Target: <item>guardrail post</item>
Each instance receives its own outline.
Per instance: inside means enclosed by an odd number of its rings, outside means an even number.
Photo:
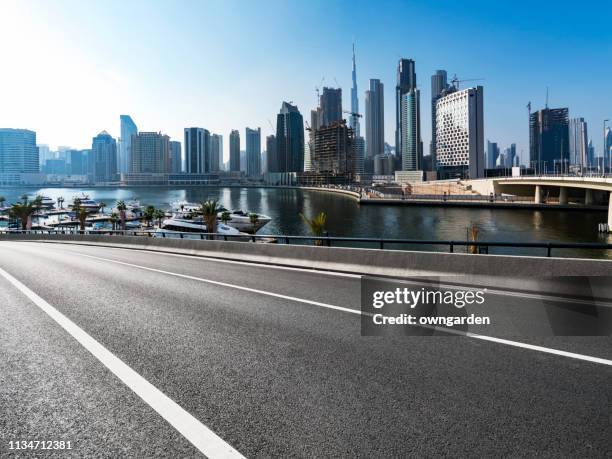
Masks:
[[[289,243],[289,237],[286,236],[285,239],[285,244],[288,245]]]
[[[252,236],[252,242],[256,242],[256,237],[254,233]]]
[[[549,242],[547,245],[547,257],[551,257],[551,245]]]
[[[454,242],[452,241],[450,241],[449,246],[449,252],[452,253],[454,252]]]
[[[382,239],[380,239],[379,244],[379,248],[382,250],[384,247],[384,240]]]

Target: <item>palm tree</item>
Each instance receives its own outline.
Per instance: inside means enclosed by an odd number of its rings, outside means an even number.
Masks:
[[[72,211],[78,214],[78,212],[81,208],[81,199],[77,197],[73,198]]]
[[[123,200],[119,200],[116,205],[116,208],[119,212],[121,223],[121,230],[124,231],[126,230],[126,213],[127,207],[124,201]]]
[[[161,209],[156,209],[154,213],[154,217],[157,221],[158,223],[158,227],[161,228],[163,219],[165,218],[165,212]]]
[[[99,210],[100,214],[102,214],[104,210],[105,207],[107,207],[107,204],[103,202],[99,204]]]
[[[32,215],[35,211],[35,206],[31,203],[23,202],[25,203],[16,203],[12,205],[9,211],[11,218],[19,219],[21,224],[21,229],[25,231],[28,229],[28,223],[32,220],[30,220]]]
[[[475,242],[478,240],[478,236],[480,231],[479,227],[474,223],[473,222],[471,226],[469,229],[469,235],[471,240]],[[478,250],[476,245],[469,245],[469,253],[472,254],[477,254]]]
[[[217,201],[213,199],[209,199],[201,204],[200,210],[203,218],[203,222],[205,222],[210,239],[214,239],[213,235],[216,231],[217,221],[217,215],[219,211],[219,206]]]
[[[115,231],[116,229],[116,225],[119,219],[118,213],[112,212],[109,219],[112,226],[112,230]]]
[[[5,201],[6,203],[6,198],[4,196],[0,196],[0,208],[3,208],[4,206]]]
[[[82,233],[85,229],[86,221],[88,214],[87,209],[79,205],[78,209],[76,212],[76,216],[79,222],[79,225]]]
[[[151,222],[155,217],[155,207],[151,205],[148,205],[143,213],[143,217],[147,225],[147,227],[149,227]]]
[[[227,224],[227,222],[231,220],[231,215],[229,211],[223,211],[221,215],[220,219],[226,226]]]
[[[304,222],[309,226],[310,230],[315,237],[321,237],[324,233],[326,221],[326,215],[324,212],[320,212],[315,218],[311,219],[306,218],[301,212],[300,215]],[[318,239],[315,239],[315,245],[320,246],[322,245],[322,240]]]
[[[22,200],[23,204],[28,204],[28,201],[29,199],[27,194],[22,194],[24,195],[21,195],[20,199]]]
[[[257,213],[250,213],[249,216],[250,223],[252,224],[253,228],[253,233],[255,234],[257,229],[257,225],[259,222],[259,217]]]
[[[42,209],[42,201],[43,197],[41,195],[37,195],[33,201],[32,202],[33,205],[37,213],[38,212]]]
[[[58,207],[61,209],[63,209],[63,204],[65,201],[66,200],[62,197],[58,197],[57,199]]]

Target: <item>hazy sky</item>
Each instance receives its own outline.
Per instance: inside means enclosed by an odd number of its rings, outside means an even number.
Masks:
[[[603,118],[612,118],[612,1],[604,1],[406,1],[230,1],[0,0],[0,126],[35,129],[39,143],[90,148],[91,138],[103,129],[118,137],[120,114],[131,114],[140,130],[161,131],[180,141],[185,126],[198,126],[223,135],[227,157],[229,130],[239,128],[244,145],[244,127],[261,127],[263,136],[270,134],[283,100],[295,102],[306,119],[316,104],[315,88],[324,76],[326,85],[342,86],[344,109],[350,108],[351,64],[351,41],[356,40],[360,110],[364,113],[364,94],[369,78],[380,78],[385,86],[385,140],[393,145],[395,69],[399,56],[415,59],[421,96],[424,146],[427,153],[430,139],[430,75],[439,68],[463,78],[483,78],[484,91],[485,139],[499,142],[503,149],[513,141],[526,158],[528,148],[527,101],[537,108],[544,106],[547,85],[550,92],[549,106],[569,106],[571,116],[585,117],[598,154],[601,148]]]

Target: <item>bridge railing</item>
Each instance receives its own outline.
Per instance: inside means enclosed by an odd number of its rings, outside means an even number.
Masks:
[[[583,243],[543,242],[485,241],[449,240],[394,239],[350,237],[278,235],[268,235],[246,234],[234,235],[215,233],[197,233],[107,230],[86,230],[63,229],[59,230],[13,230],[0,232],[0,239],[9,238],[13,235],[72,235],[149,237],[174,239],[235,241],[240,242],[290,244],[313,244],[326,247],[353,247],[383,249],[401,249],[443,251],[453,253],[461,251],[488,255],[491,248],[498,248],[529,249],[530,255],[551,257],[554,252],[565,249],[592,251],[600,256],[605,255],[605,251],[612,251],[612,244],[608,243],[587,242]]]

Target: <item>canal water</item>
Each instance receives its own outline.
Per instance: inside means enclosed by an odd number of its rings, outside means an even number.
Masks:
[[[107,204],[107,210],[114,206],[117,200],[138,200],[143,205],[152,205],[163,208],[169,208],[171,202],[183,200],[198,203],[210,198],[216,199],[228,209],[240,209],[268,215],[273,219],[257,233],[268,234],[309,235],[308,228],[299,216],[301,212],[310,218],[320,212],[327,213],[327,230],[331,236],[369,237],[394,239],[398,238],[426,240],[466,240],[468,230],[474,223],[479,229],[479,241],[535,242],[547,241],[568,242],[612,242],[611,236],[598,234],[596,225],[607,220],[606,212],[587,211],[509,209],[368,205],[360,205],[350,197],[335,193],[292,189],[260,188],[139,188],[114,189],[106,188],[48,188],[34,189],[0,188],[0,196],[4,196],[9,204],[16,201],[26,192],[31,197],[40,194],[56,199],[61,196],[67,205],[76,196],[86,194],[91,198]],[[553,253],[559,256],[583,256],[612,258],[612,252],[564,250]],[[544,254],[546,249],[491,248],[489,253]],[[448,250],[448,247],[431,247],[437,250]]]

